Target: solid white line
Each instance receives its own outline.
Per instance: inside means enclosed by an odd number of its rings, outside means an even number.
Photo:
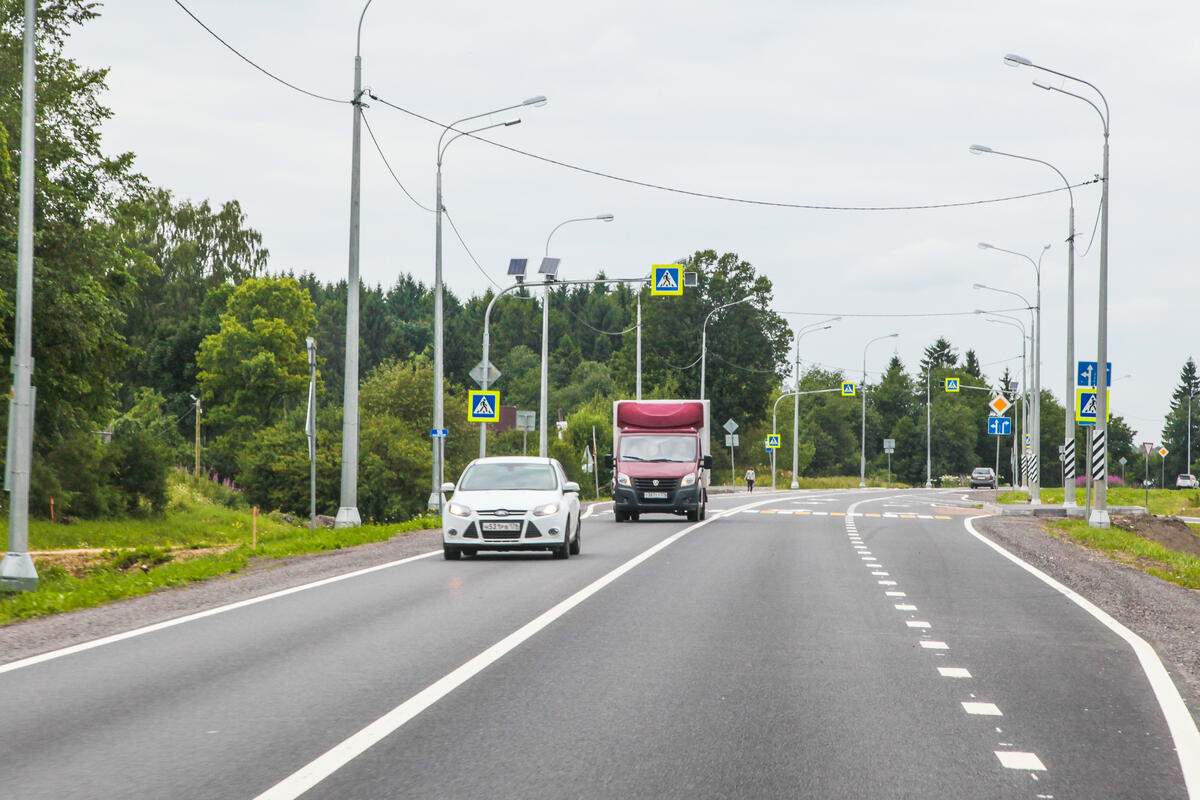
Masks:
[[[1004,767],[1014,769],[1041,771],[1045,772],[1046,768],[1034,753],[1013,751],[993,751]]]
[[[950,667],[938,667],[938,672],[942,677],[957,678],[972,678],[971,674],[966,668]]]
[[[297,593],[398,566],[443,553],[440,549],[346,573],[202,611],[135,629],[70,646],[5,664],[0,665],[0,674],[8,672],[150,633]]]
[[[724,516],[734,514],[750,506],[743,506],[717,513],[705,520],[691,525],[650,547],[568,597],[466,662],[257,796],[254,800],[294,800],[443,698],[574,608],[640,564],[688,534]],[[757,506],[779,501],[773,498],[753,503]]]
[[[1170,676],[1154,649],[1143,639],[1104,611],[1073,590],[1065,586],[976,531],[972,523],[983,516],[976,516],[964,520],[965,527],[970,534],[1065,596],[1121,638],[1133,649],[1162,710],[1174,742],[1190,800],[1200,800],[1200,732]]]
[[[1003,716],[996,704],[983,702],[962,702],[961,704],[965,712],[972,715]]]

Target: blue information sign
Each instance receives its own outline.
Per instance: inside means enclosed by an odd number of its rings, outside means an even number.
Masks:
[[[1098,361],[1078,361],[1077,366],[1077,386],[1084,387],[1093,387],[1097,386],[1098,378]],[[1112,363],[1108,361],[1106,371],[1106,382],[1110,387],[1112,383]]]
[[[1012,434],[1012,419],[1008,417],[998,416],[989,416],[987,422],[987,431],[989,435],[1002,436],[1008,436]]]
[[[444,428],[432,428],[430,434],[432,438],[448,438],[448,429]]]

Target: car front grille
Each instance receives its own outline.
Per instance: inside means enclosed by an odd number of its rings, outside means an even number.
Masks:
[[[634,485],[636,489],[643,491],[669,491],[680,487],[680,479],[676,478],[670,479],[634,478]]]
[[[526,510],[522,509],[480,509],[477,513],[481,516],[494,516],[498,515],[502,517],[505,516],[521,518],[525,515]]]
[[[520,529],[515,531],[484,531],[482,535],[485,540],[498,541],[502,540],[507,541],[520,539],[521,535]]]

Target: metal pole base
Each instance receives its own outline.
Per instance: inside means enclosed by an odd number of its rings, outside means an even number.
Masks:
[[[1077,506],[1075,498],[1075,487],[1073,486],[1068,488],[1064,489],[1064,499],[1063,506],[1066,508],[1073,508]]]
[[[1109,513],[1107,509],[1093,509],[1090,514],[1088,522],[1090,527],[1107,529],[1111,526],[1111,522]]]
[[[341,507],[338,511],[335,520],[335,528],[342,528],[357,527],[361,525],[361,518],[356,507]]]
[[[867,485],[864,481],[860,481],[859,488],[865,488],[868,486]]]
[[[791,483],[790,487],[792,490],[796,490],[800,488],[797,480],[793,479]]]
[[[925,484],[925,488],[928,489],[934,488],[931,481],[927,481]]]
[[[440,511],[445,502],[444,496],[432,491],[427,500],[427,509],[433,511]]]
[[[8,552],[0,563],[0,591],[9,591],[13,592],[32,591],[37,589],[39,581],[33,561],[28,553],[22,553]]]

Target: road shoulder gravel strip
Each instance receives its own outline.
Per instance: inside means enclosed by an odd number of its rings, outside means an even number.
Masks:
[[[0,665],[35,655],[319,580],[423,553],[441,546],[441,533],[438,529],[401,534],[387,541],[322,553],[282,559],[260,559],[242,572],[82,610],[17,622],[0,628]]]
[[[1144,639],[1157,651],[1194,718],[1200,719],[1200,592],[1181,587],[1115,561],[1078,543],[1047,534],[1039,520],[1020,517],[988,517],[974,522],[978,531],[1029,563],[1084,596]]]

